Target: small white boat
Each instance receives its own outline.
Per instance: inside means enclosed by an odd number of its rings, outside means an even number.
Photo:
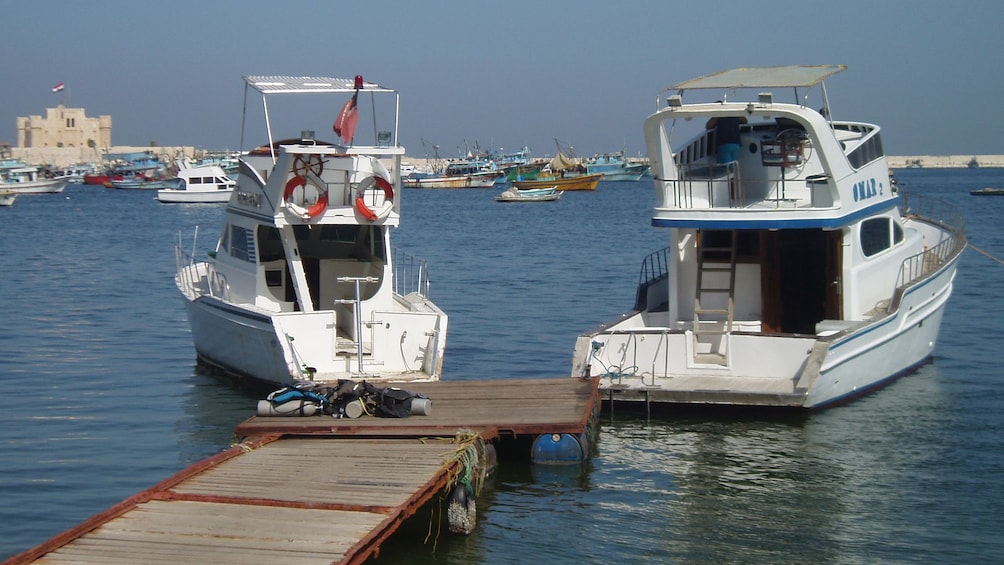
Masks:
[[[157,195],[158,201],[166,203],[219,203],[228,201],[236,186],[236,181],[228,176],[220,165],[207,165],[205,166],[191,166],[179,169],[176,180],[177,186],[159,189]]]
[[[667,247],[643,259],[641,271],[623,275],[639,280],[633,310],[579,337],[573,354],[572,377],[599,376],[604,398],[637,402],[748,405],[819,408],[864,394],[925,362],[932,355],[960,256],[966,245],[962,218],[946,205],[899,191],[891,179],[877,125],[833,119],[822,80],[846,68],[842,66],[742,68],[679,83],[660,94],[658,110],[646,119],[643,129],[654,178],[655,203],[651,224],[667,231]],[[773,95],[794,91],[795,103],[780,103]],[[717,150],[717,140],[732,134],[736,142]],[[673,134],[684,135],[685,143],[673,148]]]
[[[520,189],[514,186],[507,189],[495,197],[495,202],[536,202],[555,201],[561,198],[562,192],[557,190],[556,186],[547,188],[531,189]]]
[[[61,193],[70,181],[60,178],[47,178],[41,174],[38,166],[21,164],[20,166],[5,167],[0,170],[0,191],[14,192],[20,194]]]
[[[13,205],[17,195],[17,193],[9,191],[0,192],[0,206],[9,206]]]
[[[196,261],[178,241],[176,285],[182,294],[198,359],[246,383],[279,386],[353,379],[373,381],[428,381],[440,378],[449,318],[429,299],[429,276],[425,263],[391,250],[391,229],[399,225],[401,181],[397,173],[405,149],[398,145],[399,93],[365,80],[322,77],[246,76],[245,104],[251,91],[261,95],[268,143],[241,156],[236,190],[227,204],[222,234],[210,258]],[[334,123],[340,143],[319,142],[299,123],[297,139],[273,140],[277,126],[271,123],[269,103],[297,95],[331,94],[348,100]],[[372,144],[356,143],[357,100],[373,120]]]

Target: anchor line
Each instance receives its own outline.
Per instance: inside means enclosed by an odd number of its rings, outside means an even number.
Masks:
[[[975,251],[996,262],[1004,266],[1004,261],[996,257],[985,251],[978,248],[971,243],[967,242],[967,246]]]

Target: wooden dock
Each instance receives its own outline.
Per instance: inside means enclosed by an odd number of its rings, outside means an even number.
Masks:
[[[241,443],[196,464],[37,546],[11,558],[4,564],[111,563],[212,563],[221,565],[271,562],[289,564],[337,563],[358,564],[379,553],[380,545],[407,519],[435,497],[446,497],[460,483],[491,466],[491,442],[504,438],[550,434],[583,434],[594,428],[599,406],[597,380],[559,379],[464,381],[404,384],[399,387],[422,393],[433,401],[431,415],[403,418],[253,417],[236,427]]]

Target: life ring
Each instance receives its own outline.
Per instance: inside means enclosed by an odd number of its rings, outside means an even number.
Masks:
[[[284,194],[284,200],[289,208],[295,212],[299,216],[307,218],[314,218],[323,213],[328,204],[328,196],[326,190],[311,183],[318,191],[318,198],[314,203],[306,207],[295,202],[294,196],[296,189],[301,187],[306,188],[307,184],[307,178],[296,173],[286,184]]]
[[[386,218],[393,208],[394,202],[394,192],[392,184],[382,175],[376,174],[367,177],[360,182],[356,188],[355,208],[363,217],[370,221],[375,221]],[[384,197],[384,201],[380,207],[374,211],[365,202],[363,196],[365,191],[375,185],[383,191]]]

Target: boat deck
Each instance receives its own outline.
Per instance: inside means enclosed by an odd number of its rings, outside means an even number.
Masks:
[[[458,381],[405,384],[400,387],[427,395],[434,404],[429,416],[339,419],[328,416],[294,417],[253,417],[239,425],[236,432],[244,441],[226,451],[195,464],[151,488],[137,494],[44,543],[10,559],[7,563],[235,563],[360,563],[379,553],[379,547],[406,519],[435,497],[446,495],[474,449],[479,465],[491,465],[483,442],[509,436],[549,433],[583,433],[595,419],[599,404],[597,379],[558,378],[533,380]]]

